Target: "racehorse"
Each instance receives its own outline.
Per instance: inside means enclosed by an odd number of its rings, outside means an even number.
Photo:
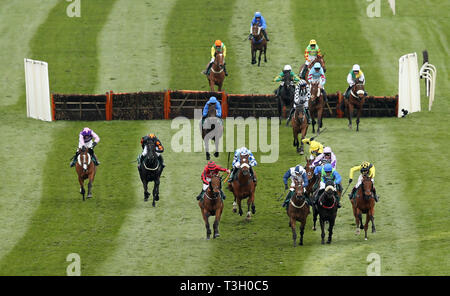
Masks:
[[[210,89],[213,93],[215,90],[215,85],[219,86],[218,87],[218,89],[219,93],[222,89],[222,86],[225,78],[224,67],[224,57],[222,53],[216,53],[215,56],[213,64],[210,70],[210,72],[207,78],[209,82]]]
[[[147,148],[147,154],[143,158],[138,168],[139,174],[143,185],[144,191],[144,201],[148,201],[150,195],[148,191],[148,182],[154,181],[154,186],[152,194],[153,196],[152,206],[155,207],[155,202],[159,200],[159,193],[160,177],[162,173],[163,168],[158,158],[156,151],[155,144],[153,141],[148,141],[150,142],[146,144]]]
[[[321,243],[324,244],[325,232],[324,227],[325,229],[325,223],[327,220],[329,224],[327,244],[330,244],[332,240],[333,229],[335,221],[337,214],[337,201],[335,197],[335,191],[336,191],[334,183],[332,180],[326,181],[326,183],[324,192],[320,196],[317,201],[318,207],[319,217],[321,229]]]
[[[355,217],[356,225],[356,230],[355,234],[358,235],[360,234],[360,229],[364,229],[365,233],[365,240],[367,240],[367,234],[369,219],[372,223],[372,233],[376,232],[374,221],[374,213],[375,201],[373,195],[373,183],[370,177],[363,175],[362,183],[359,187],[356,193],[356,197],[352,201],[353,213]],[[366,214],[366,222],[363,228],[362,219],[362,213]]]
[[[311,96],[308,104],[312,122],[313,133],[315,133],[315,123],[316,125],[315,117],[315,113],[317,116],[318,120],[317,125],[318,123],[317,134],[321,133],[320,132],[320,128],[322,128],[322,117],[324,106],[324,99],[323,95],[319,86],[319,82],[318,81],[310,83],[310,87],[311,91],[310,90]]]
[[[205,222],[206,232],[206,237],[209,241],[211,232],[209,221],[209,216],[215,216],[215,220],[213,226],[214,231],[213,238],[216,238],[220,236],[218,227],[221,216],[223,210],[224,204],[221,197],[221,185],[222,181],[220,176],[216,174],[211,176],[211,180],[207,189],[204,194],[203,198],[199,202],[199,206],[201,210],[202,215]]]
[[[287,215],[288,215],[290,219],[289,226],[291,227],[292,231],[293,242],[293,246],[296,247],[296,240],[297,236],[295,226],[296,228],[296,221],[300,221],[300,238],[299,245],[303,245],[303,238],[306,221],[308,216],[310,212],[309,206],[306,199],[307,198],[304,193],[303,183],[298,181],[294,179],[294,183],[295,185],[294,190],[294,194],[291,198],[287,211]]]
[[[264,62],[267,62],[266,54],[267,46],[267,41],[264,37],[262,32],[262,28],[256,24],[255,23],[252,27],[252,34],[253,38],[250,40],[251,46],[251,53],[252,59],[251,63],[256,65],[256,57],[257,51],[259,51],[258,64],[258,66],[260,66],[261,56],[263,52],[264,54]]]
[[[294,96],[295,92],[295,87],[294,83],[291,78],[289,72],[286,76],[285,74],[281,83],[281,87],[277,90],[278,106],[278,111],[280,119],[280,125],[281,123],[281,117],[283,116],[282,111],[283,107],[287,108],[286,109],[285,111],[289,112],[293,105]]]
[[[306,79],[304,78],[309,76],[309,72],[316,62],[319,62],[325,74],[326,70],[324,58],[324,55],[320,55],[322,56],[317,56],[316,59],[307,66],[306,65],[305,63],[301,66],[299,71],[299,75],[302,79]],[[305,67],[307,67],[307,69],[304,76],[301,75],[304,68]]]
[[[239,214],[241,217],[243,213],[241,205],[241,200],[248,198],[247,202],[248,208],[246,219],[249,220],[251,219],[251,213],[254,214],[256,213],[254,201],[255,199],[255,192],[256,184],[251,177],[249,161],[249,155],[240,155],[240,167],[236,173],[236,176],[232,182],[228,184],[230,192],[233,192],[234,197],[233,208],[233,212],[237,211],[236,207],[238,204],[239,210]],[[251,212],[249,211],[251,206]]]
[[[315,202],[314,198],[318,189],[320,181],[320,175],[315,175],[314,172],[314,168],[312,164],[314,160],[313,158],[308,159],[305,157],[306,161],[305,170],[307,175],[308,181],[308,185],[306,188],[306,192],[310,199],[312,205],[313,215],[313,230],[316,231],[316,225],[318,213],[318,208]]]
[[[223,125],[222,121],[216,114],[216,106],[214,103],[209,105],[208,113],[206,118],[200,122],[200,127],[202,134],[202,138],[205,144],[206,158],[208,160],[210,160],[209,145],[209,140],[213,141],[215,145],[215,151],[214,156],[217,157],[219,156],[219,141],[223,134]]]
[[[85,201],[85,197],[84,180],[89,178],[88,189],[88,193],[87,198],[92,198],[92,184],[94,180],[97,168],[92,160],[91,156],[88,149],[84,145],[79,151],[79,153],[76,164],[76,171],[78,175],[78,179],[80,186],[80,193],[83,197],[83,201]]]
[[[349,124],[349,129],[352,129],[352,121],[353,111],[356,106],[357,109],[357,117],[356,124],[357,122],[357,127],[356,131],[359,131],[360,116],[361,116],[364,103],[365,99],[365,93],[364,86],[362,81],[358,80],[351,88],[349,98],[344,100],[345,104],[345,108],[347,113]]]
[[[305,117],[304,111],[302,106],[297,108],[296,109],[293,116],[291,120],[292,124],[293,134],[294,140],[292,145],[296,147],[298,154],[299,152],[301,156],[302,155],[304,154],[304,143],[300,140],[301,144],[299,149],[299,145],[298,134],[301,133],[301,139],[302,141],[305,137],[309,126]]]

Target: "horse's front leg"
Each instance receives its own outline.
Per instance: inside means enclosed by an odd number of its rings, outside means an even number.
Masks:
[[[256,51],[252,46],[251,49],[251,58],[252,56],[251,64],[256,64]]]
[[[267,46],[265,46],[264,49],[264,62],[267,62],[266,54]]]
[[[239,211],[238,211],[240,216],[242,216],[243,213],[241,203],[241,198],[237,198],[237,200]]]
[[[335,221],[334,219],[330,219],[329,223],[328,236],[327,244],[330,244],[332,240],[333,230],[333,226],[334,228]]]
[[[209,213],[206,213],[206,210],[202,209],[202,213],[204,221],[205,221],[206,235],[206,239],[209,240],[211,235],[211,231],[209,221]]]
[[[144,190],[144,200],[145,202],[149,200],[148,199],[150,195],[148,191],[148,181],[144,180],[142,180],[142,182]]]
[[[352,128],[352,120],[353,110],[353,106],[349,101],[348,103],[348,119],[349,123],[348,126],[351,131]],[[348,100],[350,100],[349,98]]]
[[[357,127],[356,131],[359,131],[360,115],[361,117],[362,109],[362,105],[361,103],[361,107],[358,108],[357,116],[357,120],[356,121]]]
[[[217,209],[215,217],[215,221],[213,225],[214,233],[213,238],[216,238],[220,236],[219,231],[219,224],[222,212],[222,208],[218,208],[220,209]]]
[[[315,206],[315,205],[312,206],[313,210],[313,231],[316,231],[316,224],[317,220],[318,212]]]
[[[319,217],[320,224],[321,228],[321,244],[325,244],[324,237],[325,239],[325,221],[321,218],[323,217]]]
[[[306,219],[305,218],[302,222],[301,220],[300,229],[300,238],[299,245],[303,245],[304,230],[305,228],[306,223]]]
[[[296,240],[297,236],[296,231],[296,221],[294,217],[290,217],[290,224],[292,231],[293,246],[296,247]]]
[[[320,134],[320,129],[322,126],[322,121],[323,109],[319,109],[321,110],[318,110],[318,116],[317,114],[318,119],[318,123],[317,134]]]
[[[260,65],[261,58],[262,52],[262,50],[259,50],[258,64],[258,68]]]
[[[159,189],[160,179],[158,178],[154,181],[154,185],[152,193],[153,197],[152,206],[155,207],[155,201],[159,201]]]
[[[85,199],[85,195],[84,182],[83,178],[79,176],[78,178],[80,186],[80,194],[81,194],[83,198],[83,202]]]

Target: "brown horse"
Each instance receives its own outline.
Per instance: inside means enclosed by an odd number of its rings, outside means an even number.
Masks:
[[[220,236],[218,228],[221,216],[223,210],[224,204],[221,197],[221,176],[214,174],[216,175],[212,175],[211,181],[203,197],[199,202],[199,206],[205,223],[206,231],[206,237],[209,241],[211,235],[211,231],[209,221],[209,216],[215,216],[215,220],[213,226],[214,231],[213,238],[216,238]]]
[[[303,106],[301,106],[296,108],[292,119],[291,120],[293,131],[293,138],[294,136],[293,146],[296,147],[298,154],[299,152],[302,156],[304,153],[304,143],[301,141],[300,149],[299,146],[298,134],[301,133],[301,139],[302,141],[305,137],[308,129],[308,124],[303,110]]]
[[[319,82],[317,80],[316,82],[312,82],[310,85],[310,91],[311,95],[310,99],[308,103],[312,122],[313,133],[315,133],[315,126],[316,122],[315,120],[315,116],[317,116],[318,120],[317,125],[318,123],[317,134],[320,134],[320,128],[322,128],[322,117],[324,106],[324,99],[323,95],[319,86]]]
[[[363,107],[365,99],[365,93],[364,86],[362,82],[358,80],[353,86],[350,91],[350,93],[349,98],[344,100],[345,104],[345,108],[347,113],[349,124],[349,129],[352,129],[352,119],[354,108],[357,108],[357,117],[356,124],[357,122],[357,127],[356,131],[359,131],[359,125]]]
[[[314,160],[313,158],[307,159],[305,156],[306,162],[305,168],[308,179],[308,185],[306,188],[306,192],[310,199],[312,204],[313,216],[313,230],[316,231],[316,225],[318,214],[318,210],[317,206],[314,201],[313,197],[314,197],[316,192],[318,189],[320,180],[320,176],[314,174],[314,168],[312,165]]]
[[[267,41],[264,37],[262,32],[262,28],[256,24],[255,23],[252,27],[252,34],[253,38],[250,40],[251,46],[251,55],[252,59],[251,62],[252,64],[256,64],[256,57],[257,51],[259,51],[258,64],[258,66],[260,66],[261,56],[263,52],[264,54],[264,62],[267,62],[266,54],[267,46]]]
[[[88,149],[83,146],[83,148],[79,149],[79,153],[78,158],[76,164],[76,171],[78,175],[78,179],[80,186],[80,193],[83,197],[83,201],[85,201],[85,196],[84,181],[89,178],[88,189],[88,193],[87,198],[92,198],[92,184],[94,180],[97,168],[94,163]]]
[[[318,55],[315,60],[308,65],[307,66],[305,62],[300,68],[299,71],[299,76],[303,79],[308,76],[310,70],[316,62],[319,62],[321,65],[324,72],[326,72],[325,62],[324,57],[324,55]],[[303,77],[302,73],[305,67],[307,67],[306,70],[305,74]]]
[[[207,77],[210,87],[210,89],[213,93],[215,90],[215,85],[219,86],[218,87],[218,92],[222,91],[222,86],[225,78],[224,65],[224,57],[223,53],[216,53],[215,56],[214,61],[209,74]]]
[[[289,226],[291,227],[292,231],[293,242],[293,246],[296,247],[296,240],[297,236],[295,226],[296,228],[296,221],[300,221],[300,238],[299,245],[303,245],[303,238],[306,221],[308,216],[310,212],[309,206],[306,199],[307,198],[304,193],[303,183],[298,181],[294,179],[295,188],[294,191],[294,195],[291,197],[289,207],[288,205],[287,214],[290,219]]]
[[[217,157],[219,156],[219,141],[223,134],[223,124],[221,118],[217,117],[216,112],[216,106],[213,102],[213,104],[209,104],[208,113],[206,118],[200,122],[200,126],[203,142],[204,140],[206,155],[206,159],[210,161],[209,144],[209,140],[213,141],[215,145],[215,151],[214,156]]]
[[[375,202],[373,194],[373,183],[370,177],[366,175],[363,175],[362,183],[359,187],[356,193],[356,197],[352,200],[351,200],[357,228],[355,234],[358,235],[360,234],[360,229],[364,228],[365,234],[365,240],[367,240],[367,233],[369,221],[373,222],[372,223],[372,233],[376,232],[374,221],[374,212]],[[366,214],[366,222],[363,228],[362,223],[362,213]]]
[[[251,213],[254,214],[256,213],[254,201],[255,199],[255,192],[256,184],[251,177],[249,161],[249,155],[240,155],[240,167],[236,173],[237,177],[228,185],[230,191],[234,193],[233,212],[236,212],[236,207],[238,204],[239,210],[239,214],[241,217],[243,213],[241,205],[241,200],[248,198],[247,202],[248,208],[246,219],[249,220],[251,219]],[[251,206],[251,212],[249,211]]]

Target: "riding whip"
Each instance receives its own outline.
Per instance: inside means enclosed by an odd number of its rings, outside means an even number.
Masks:
[[[344,195],[349,187],[351,183],[350,182],[347,186],[347,187],[342,195]]]

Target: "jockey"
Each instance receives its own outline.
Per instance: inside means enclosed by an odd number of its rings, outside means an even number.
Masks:
[[[202,125],[208,114],[210,104],[215,104],[216,112],[216,116],[220,118],[222,117],[222,110],[220,102],[219,102],[215,96],[211,96],[210,98],[205,105],[203,109],[202,116]]]
[[[231,174],[228,180],[229,184],[230,183],[234,180],[236,173],[240,167],[240,156],[243,155],[249,155],[249,161],[250,169],[249,167],[250,173],[250,174],[254,182],[256,183],[256,177],[252,168],[253,167],[257,165],[257,162],[253,154],[250,150],[245,147],[241,147],[235,151],[232,163],[232,169]]]
[[[215,58],[216,54],[221,53],[223,53],[224,61],[224,68],[225,76],[228,76],[228,72],[227,74],[225,59],[226,55],[226,47],[224,43],[220,40],[216,40],[214,44],[211,48],[211,60],[207,66],[206,70],[203,71],[202,74],[209,75],[211,68],[215,60]]]
[[[368,175],[371,179],[372,183],[374,183],[375,173],[375,167],[372,163],[365,161],[360,165],[356,166],[355,166],[350,169],[349,180],[349,184],[352,183],[353,175],[355,172],[359,170],[361,174],[359,175],[358,180],[356,184],[353,188],[351,193],[348,195],[350,199],[354,198],[357,190],[360,185],[362,184],[363,176],[363,175]],[[373,186],[373,190],[375,201],[378,202],[378,198],[379,198],[376,192],[375,186]]]
[[[295,111],[296,108],[302,105],[303,105],[304,110],[307,118],[307,123],[311,125],[311,119],[309,111],[309,107],[308,103],[310,98],[310,88],[306,81],[302,79],[301,79],[298,84],[296,84],[295,88],[294,97],[294,101],[293,108],[291,108],[291,111],[287,120],[288,122],[291,118],[291,117]]]
[[[300,75],[304,80],[306,73],[306,72],[309,65],[314,62],[317,57],[317,56],[321,56],[321,51],[316,41],[317,40],[311,39],[313,40],[310,40],[309,44],[305,50],[305,54],[304,55],[305,59],[305,63],[303,67],[303,69]]]
[[[300,81],[300,79],[292,70],[291,66],[289,65],[285,65],[283,69],[273,80],[275,82],[281,82],[279,87],[275,92],[276,96],[280,92],[281,88],[283,85],[284,84],[283,79],[285,76],[286,75],[290,75],[290,80],[296,83]]]
[[[308,82],[310,83],[314,82],[319,81],[319,89],[320,87],[322,94],[323,92],[325,102],[327,102],[327,95],[325,91],[324,86],[326,82],[326,78],[322,67],[320,63],[316,62],[308,75]]]
[[[314,140],[314,137],[310,137],[312,138],[306,138],[301,141],[303,142],[301,143],[310,145],[310,149],[309,151],[311,155],[311,159],[315,159],[318,156],[323,153],[324,148],[322,144],[319,142]]]
[[[294,180],[296,180],[301,183],[303,183],[304,191],[305,193],[306,187],[307,185],[308,187],[308,180],[307,176],[306,171],[301,165],[297,165],[297,166],[291,168],[287,170],[283,177],[283,181],[285,186],[285,190],[289,189],[288,188],[287,182],[290,177],[291,181],[290,190],[285,199],[282,206],[287,208],[290,200],[293,194],[294,194],[295,186]]]
[[[336,188],[335,192],[335,196],[337,200],[338,204],[338,208],[342,207],[341,206],[340,203],[340,199],[338,194],[337,191],[342,191],[341,181],[341,177],[339,173],[334,169],[330,163],[327,163],[322,167],[320,171],[321,179],[319,187],[319,191],[317,196],[319,196],[324,192],[327,181],[332,180],[334,183]],[[316,174],[316,169],[314,173]]]
[[[85,127],[79,134],[79,142],[78,149],[70,165],[70,168],[74,166],[77,160],[79,154],[79,150],[80,150],[84,147],[88,148],[89,150],[88,151],[91,156],[94,163],[97,167],[100,164],[94,152],[94,147],[99,143],[100,139],[98,135],[91,129],[87,127]]]
[[[353,65],[352,69],[347,76],[347,82],[349,85],[349,86],[345,92],[344,95],[344,97],[348,99],[349,97],[350,92],[351,88],[355,85],[358,80],[361,81],[365,86],[365,80],[364,73],[360,70],[360,66],[358,64],[354,64],[356,65]],[[365,92],[366,97],[367,96],[367,92]]]
[[[251,22],[250,30],[250,34],[248,38],[250,41],[253,37],[252,32],[252,27],[255,23],[256,24],[260,27],[261,27],[264,38],[268,41],[270,41],[268,37],[267,38],[266,27],[267,27],[266,22],[264,18],[260,12],[255,12],[254,16]]]
[[[147,154],[148,153],[147,148],[147,144],[151,142],[155,144],[156,151],[155,151],[161,164],[162,168],[164,168],[165,167],[164,160],[161,154],[164,152],[164,148],[161,143],[161,142],[155,135],[151,133],[141,138],[141,146],[143,150],[141,154],[138,158],[138,166],[140,165],[142,160]]]
[[[201,180],[202,178],[203,185],[201,193],[197,196],[197,200],[200,200],[203,196],[203,195],[206,191],[209,185],[209,183],[213,174],[217,174],[221,171],[225,172],[230,173],[230,170],[223,168],[218,165],[213,161],[209,161],[207,165],[205,166],[203,171],[201,175]],[[224,201],[226,197],[222,190],[221,191],[221,196]]]
[[[316,157],[313,162],[312,166],[315,167],[323,166],[324,163],[328,163],[335,169],[337,165],[337,160],[335,155],[332,151],[330,147],[326,147],[323,149],[323,153]]]

